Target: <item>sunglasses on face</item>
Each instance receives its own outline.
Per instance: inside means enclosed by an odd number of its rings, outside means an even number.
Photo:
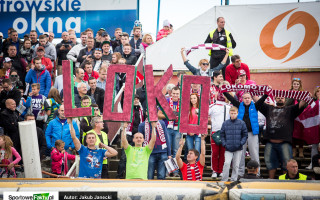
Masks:
[[[102,49],[101,48],[97,48],[94,50],[102,51]]]
[[[208,66],[210,64],[208,63],[202,63],[202,65]]]
[[[12,77],[18,77],[18,75],[9,75]]]
[[[297,80],[300,81],[302,79],[298,78],[293,78],[293,80]]]
[[[95,111],[100,109],[98,108],[94,108]]]

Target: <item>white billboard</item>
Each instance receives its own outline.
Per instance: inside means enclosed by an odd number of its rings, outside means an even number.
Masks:
[[[281,69],[304,68],[320,68],[320,48],[319,44],[320,2],[313,2],[309,3],[301,3],[279,4],[257,5],[223,6],[214,7],[174,32],[168,37],[163,39],[151,46],[147,50],[147,64],[152,64],[155,70],[164,70],[172,63],[175,70],[187,70],[182,61],[180,53],[181,47],[191,47],[199,44],[203,44],[210,31],[216,28],[216,19],[221,16],[225,18],[226,23],[225,28],[231,32],[237,44],[234,53],[240,55],[243,62],[247,64],[252,69]],[[209,59],[208,50],[200,49],[189,54],[188,58],[193,66],[197,66],[200,59],[205,58]]]

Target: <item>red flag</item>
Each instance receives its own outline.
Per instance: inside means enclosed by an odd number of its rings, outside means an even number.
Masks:
[[[138,71],[137,70],[136,77],[136,84],[139,84],[144,78],[144,76]]]
[[[293,135],[294,138],[296,138],[304,140],[309,144],[318,144],[320,141],[319,135],[320,127],[319,129],[320,121],[320,111],[319,100],[315,101],[304,110],[295,120],[295,125]]]

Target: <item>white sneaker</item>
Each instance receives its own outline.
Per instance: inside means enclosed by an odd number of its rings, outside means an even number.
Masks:
[[[213,178],[217,178],[217,173],[215,172],[213,172],[211,177]]]
[[[310,165],[306,167],[306,169],[311,170],[312,168],[312,164],[310,162]]]
[[[223,173],[221,173],[220,172],[219,177],[222,177],[223,175]]]

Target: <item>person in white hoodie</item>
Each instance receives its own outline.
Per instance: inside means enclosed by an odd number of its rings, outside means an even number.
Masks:
[[[215,103],[210,105],[209,110],[209,114],[211,122],[211,132],[212,130],[211,136],[215,134],[219,134],[219,132],[221,129],[223,122],[229,119],[230,119],[229,111],[231,107],[228,100],[217,90],[215,95],[216,101]],[[222,145],[220,142],[220,144],[213,140],[213,137],[209,137],[211,138],[211,160],[212,178],[213,178],[222,177],[223,174],[222,174],[224,162],[224,157],[225,149]],[[220,83],[220,86],[225,85],[229,85],[228,81],[224,81]]]
[[[68,59],[73,61],[75,64],[74,66],[78,68],[79,67],[81,63],[79,62],[77,62],[77,58],[79,54],[82,49],[86,48],[87,33],[86,32],[82,32],[80,37],[81,41],[81,43],[76,45],[68,52],[67,57]]]

